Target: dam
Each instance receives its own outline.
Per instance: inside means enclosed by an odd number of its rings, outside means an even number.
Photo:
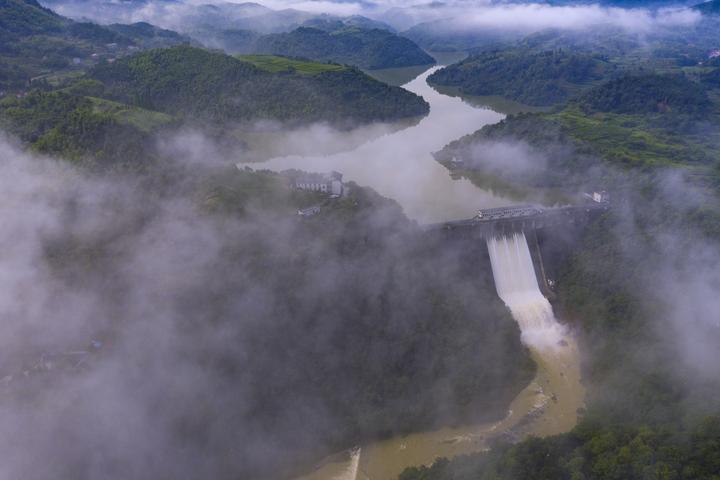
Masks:
[[[473,236],[479,238],[490,238],[524,231],[555,227],[561,228],[565,226],[584,226],[599,215],[608,211],[610,207],[610,203],[606,200],[601,202],[594,202],[577,205],[569,205],[557,207],[546,207],[539,205],[531,205],[511,206],[478,210],[476,215],[471,218],[424,225],[425,231],[439,231],[448,233]]]

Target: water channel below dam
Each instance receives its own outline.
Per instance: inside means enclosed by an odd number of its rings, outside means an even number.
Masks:
[[[421,432],[366,444],[321,463],[317,470],[296,480],[395,480],[400,472],[408,466],[431,464],[437,457],[448,457],[482,451],[488,448],[489,440],[499,437],[518,438],[531,434],[541,436],[566,432],[577,423],[577,409],[583,406],[584,390],[580,382],[578,349],[574,338],[557,323],[550,305],[538,289],[526,241],[524,236],[489,241],[488,246],[498,292],[520,325],[524,340],[538,366],[536,377],[510,404],[505,417],[495,422]],[[278,157],[250,167],[276,170],[297,169],[318,172],[338,171],[344,175],[344,180],[373,188],[382,195],[396,200],[410,218],[424,224],[472,217],[478,209],[511,205],[518,202],[481,189],[464,179],[453,179],[445,168],[433,159],[432,154],[450,142],[475,131],[484,125],[499,122],[505,115],[486,108],[475,107],[456,97],[440,94],[425,82],[434,68],[421,74],[403,87],[422,96],[430,103],[430,113],[417,124],[401,130],[389,131],[348,151],[326,155],[294,155]]]

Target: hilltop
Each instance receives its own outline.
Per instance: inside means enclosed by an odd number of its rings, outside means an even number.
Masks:
[[[26,88],[31,81],[57,83],[60,77],[75,74],[104,59],[113,59],[147,47],[176,45],[190,42],[190,38],[146,24],[102,26],[92,23],[73,21],[43,7],[34,0],[0,0],[0,90]]]
[[[13,96],[0,101],[0,126],[40,152],[59,155],[87,166],[116,169],[144,169],[156,159],[153,140],[157,135],[185,126],[195,127],[242,147],[242,143],[232,135],[243,124],[266,120],[278,121],[288,126],[328,121],[338,128],[378,121],[390,121],[425,115],[429,107],[422,98],[398,87],[392,87],[373,79],[355,68],[329,63],[319,63],[274,56],[258,55],[235,58],[224,54],[187,46],[171,48],[151,50],[98,65],[63,89],[46,92],[34,90],[19,98]]]
[[[614,66],[602,59],[591,55],[559,51],[548,51],[537,53],[518,50],[499,50],[480,53],[437,71],[427,79],[433,85],[459,88],[460,94],[481,96],[486,95],[500,95],[529,105],[546,106],[563,102],[591,83],[602,79],[614,70]]]
[[[380,69],[432,64],[436,61],[410,40],[386,30],[376,28],[372,29],[343,26],[339,29],[330,31],[319,28],[301,27],[291,32],[264,36],[259,38],[256,43],[255,51],[259,53],[277,54],[295,57],[311,58],[320,61],[330,61],[353,65],[366,69]]]
[[[452,142],[435,154],[436,160],[455,172],[466,176],[482,186],[491,180],[524,188],[581,188],[587,180],[587,172],[597,168],[626,170],[629,175],[675,167],[692,174],[695,182],[707,186],[720,183],[720,126],[714,113],[719,108],[712,100],[717,93],[680,74],[646,74],[627,74],[592,88],[563,107],[551,112],[510,116],[497,124],[485,126],[474,133]],[[519,149],[515,157],[528,159],[520,165],[511,160],[502,162],[492,157],[498,145],[512,145]]]
[[[296,61],[275,57],[267,61],[275,64],[273,71],[257,67],[257,56],[254,63],[220,53],[187,46],[181,46],[168,49],[151,50],[110,63],[97,66],[89,72],[88,77],[102,84],[102,97],[200,122],[207,121],[218,123],[266,119],[293,122],[329,121],[338,124],[346,124],[396,120],[402,118],[426,115],[429,107],[421,97],[397,87],[392,87],[375,80],[355,68],[315,65],[312,76],[306,73],[311,63],[304,62],[305,67],[298,70]],[[285,63],[285,68],[277,65]]]
[[[644,74],[642,75],[626,75],[608,82],[589,91],[581,97],[580,102],[588,111],[609,112],[623,114],[639,114],[671,111],[681,113],[696,114],[707,113],[711,107],[711,103],[705,90],[698,84],[688,79],[683,75],[670,75]]]

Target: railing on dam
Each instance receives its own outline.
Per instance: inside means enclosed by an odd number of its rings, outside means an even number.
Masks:
[[[505,233],[563,225],[584,224],[596,216],[608,210],[610,206],[608,202],[596,202],[579,205],[556,207],[545,207],[537,205],[527,205],[486,209],[479,210],[475,217],[468,219],[432,224],[424,226],[425,231],[441,231],[463,233],[484,237],[498,235]]]

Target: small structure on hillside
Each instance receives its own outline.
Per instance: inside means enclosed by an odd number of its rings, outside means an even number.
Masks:
[[[318,206],[314,206],[307,208],[298,210],[298,215],[304,217],[310,217],[320,213],[322,207]]]
[[[584,194],[585,198],[592,201],[596,203],[600,203],[602,204],[609,203],[610,199],[609,194],[604,190],[602,191],[594,191],[592,194],[588,193]]]
[[[294,178],[293,179],[293,187],[297,189],[304,190],[315,191],[340,196],[343,194],[342,174],[334,171],[328,174],[303,173]]]

